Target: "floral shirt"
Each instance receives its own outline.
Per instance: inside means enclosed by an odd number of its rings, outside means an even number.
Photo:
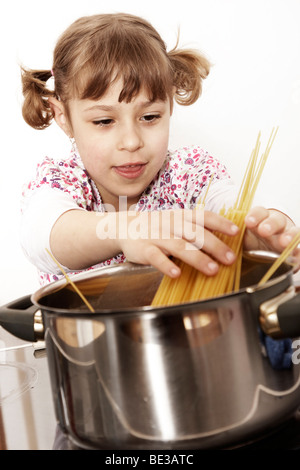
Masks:
[[[212,182],[224,180],[224,187],[232,184],[226,168],[200,147],[185,147],[175,151],[169,151],[167,155],[163,166],[154,179],[141,196],[136,206],[137,211],[165,210],[173,207],[192,208],[196,205],[199,198],[204,196],[205,190],[213,174]],[[22,196],[26,199],[34,192],[46,187],[69,195],[76,207],[90,211],[104,212],[105,208],[95,183],[88,174],[77,151],[73,150],[69,158],[60,162],[47,157],[38,165],[36,178],[26,186]],[[40,272],[40,281],[42,285],[56,280],[61,276],[55,273],[47,272]],[[89,268],[90,269],[125,261],[125,256],[121,253],[116,256]]]

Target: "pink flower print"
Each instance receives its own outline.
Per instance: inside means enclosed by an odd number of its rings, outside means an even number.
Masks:
[[[191,158],[187,158],[184,163],[188,165],[193,165],[194,164],[194,160]]]
[[[184,204],[183,203],[179,197],[177,197],[175,201],[178,207],[180,208],[184,208]]]
[[[51,187],[54,188],[56,188],[60,189],[61,187],[61,185],[56,181],[52,181]]]

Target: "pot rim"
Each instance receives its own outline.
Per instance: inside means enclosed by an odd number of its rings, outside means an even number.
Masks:
[[[43,304],[39,301],[46,296],[64,288],[69,282],[64,278],[60,279],[38,289],[35,293],[31,295],[31,302],[37,307],[43,311],[59,315],[64,315],[80,317],[85,317],[88,315],[115,316],[119,314],[125,315],[126,314],[136,315],[142,313],[156,314],[163,310],[164,313],[173,312],[184,307],[186,312],[204,305],[206,309],[215,308],[215,303],[221,300],[229,300],[237,296],[252,294],[259,290],[263,290],[281,282],[293,273],[292,259],[290,258],[283,263],[290,266],[287,272],[269,280],[262,287],[256,284],[242,288],[237,291],[211,298],[164,306],[157,306],[147,305],[136,307],[126,307],[98,309],[93,313],[87,309],[51,307]],[[115,274],[119,272],[129,271],[131,273],[137,272],[141,273],[158,272],[158,270],[150,265],[143,265],[126,262],[124,263],[101,267],[91,270],[78,273],[71,276],[73,282],[92,279],[112,272]],[[272,252],[256,250],[242,253],[244,257],[259,261],[270,262],[278,258],[279,254]]]

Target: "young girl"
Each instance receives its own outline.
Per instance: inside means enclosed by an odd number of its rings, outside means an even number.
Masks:
[[[52,70],[22,70],[24,100],[23,117],[28,124],[37,129],[43,129],[50,125],[53,119],[72,141],[71,155],[58,162],[46,157],[38,167],[36,176],[24,192],[22,224],[22,244],[29,259],[39,268],[42,284],[59,278],[60,271],[45,249],[50,250],[58,261],[70,272],[74,272],[126,261],[152,265],[171,277],[180,276],[180,270],[171,259],[173,255],[209,275],[216,274],[220,263],[232,264],[236,255],[211,232],[215,230],[234,236],[238,229],[230,221],[218,215],[221,208],[234,202],[236,193],[235,188],[224,166],[199,147],[187,147],[174,151],[168,149],[169,127],[174,101],[182,105],[192,105],[201,94],[202,80],[209,74],[209,62],[197,52],[176,48],[168,52],[159,34],[146,20],[127,14],[108,14],[82,18],[69,27],[60,38],[55,49]],[[245,236],[245,249],[267,248],[281,252],[297,231],[290,219],[280,212],[259,207],[252,209],[245,219],[248,230]],[[169,224],[171,212],[175,216],[180,208],[183,222],[194,235],[191,239]],[[204,221],[198,217],[197,203],[205,194],[209,181],[210,185],[206,199]],[[139,237],[123,227],[147,227],[146,236]],[[48,80],[54,78],[54,91],[49,85]],[[159,216],[151,218],[153,210]]]

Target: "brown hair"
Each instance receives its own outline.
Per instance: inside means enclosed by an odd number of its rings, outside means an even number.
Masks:
[[[23,117],[28,124],[37,129],[42,129],[50,125],[53,115],[48,98],[55,95],[63,102],[68,113],[68,102],[71,98],[88,99],[98,99],[102,97],[114,79],[122,78],[124,85],[118,100],[129,102],[144,86],[151,99],[172,100],[175,86],[175,100],[182,105],[189,105],[195,102],[202,92],[202,80],[209,74],[209,61],[197,52],[192,50],[175,48],[167,53],[165,44],[156,30],[145,20],[136,16],[120,13],[116,14],[95,15],[78,19],[60,37],[55,48],[52,70],[29,70],[22,67],[22,79],[24,100],[23,107]],[[53,73],[55,80],[54,90],[49,89],[47,82]]]

